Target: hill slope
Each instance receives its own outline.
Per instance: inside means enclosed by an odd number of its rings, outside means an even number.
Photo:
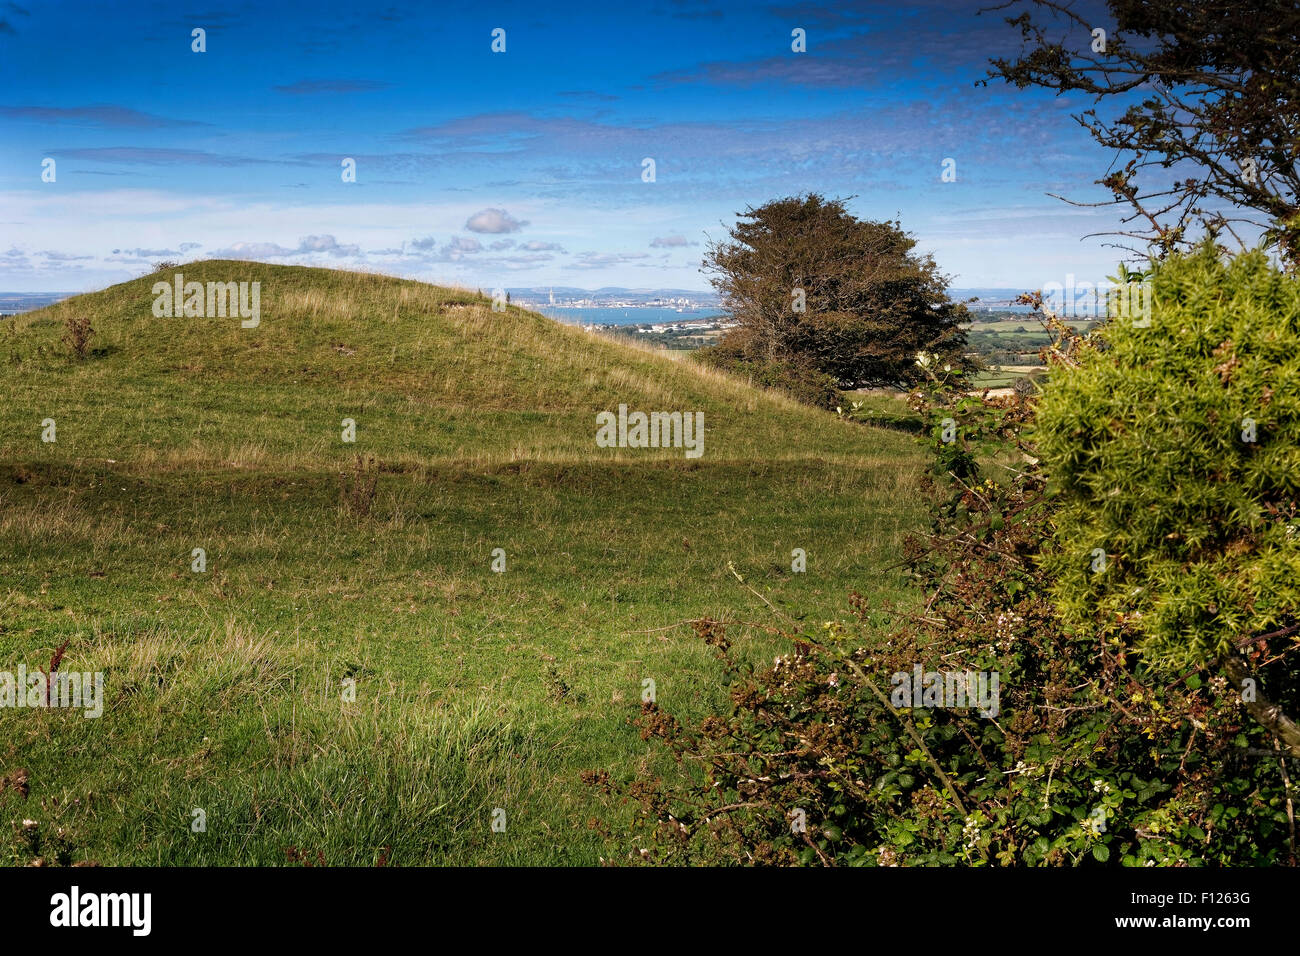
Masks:
[[[651,756],[632,725],[649,679],[665,708],[688,717],[720,699],[706,649],[681,622],[701,617],[763,624],[767,611],[730,574],[730,563],[772,601],[812,620],[840,617],[853,587],[879,600],[904,596],[901,580],[874,570],[896,561],[902,536],[920,523],[919,454],[907,435],[850,424],[716,374],[558,325],[524,310],[496,314],[476,295],[393,278],[216,260],[182,267],[187,281],[261,281],[261,325],[245,330],[237,318],[154,318],[151,276],[20,316],[0,328],[0,671],[43,667],[66,640],[62,670],[105,674],[104,716],[90,720],[70,711],[0,709],[0,777],[27,770],[31,797],[0,790],[0,858],[175,864],[285,863],[287,848],[335,863],[591,863],[618,850],[620,813],[577,782],[586,766],[620,773]],[[704,456],[688,460],[681,449],[597,448],[595,414],[624,404],[645,411],[703,411]],[[342,501],[358,453],[377,460],[373,501],[361,490],[362,514]],[[91,356],[78,363],[59,341],[68,314],[92,319]],[[760,628],[734,622],[729,636],[757,658],[781,647]],[[66,837],[33,850],[18,824],[26,817]],[[356,420],[356,444],[341,441],[341,419]],[[793,549],[807,551],[807,572],[791,573]],[[57,442],[41,442],[44,419],[56,420]],[[491,831],[495,809],[506,810],[507,832]],[[605,821],[608,837],[585,826],[593,815]]]
[[[9,367],[0,448],[10,460],[31,460],[40,421],[53,416],[58,424],[58,449],[38,449],[51,460],[106,458],[152,465],[160,458],[189,466],[259,463],[312,467],[337,460],[341,419],[357,421],[358,447],[398,466],[441,460],[582,460],[628,457],[626,451],[595,449],[595,413],[625,404],[632,410],[703,411],[708,460],[850,455],[872,443],[816,412],[718,375],[626,347],[513,307],[495,314],[482,296],[405,280],[341,271],[210,260],[182,267],[186,282],[259,281],[261,324],[246,330],[238,318],[155,318],[152,284],[172,281],[173,272],[146,277],[16,317],[0,349]],[[70,366],[60,341],[65,316],[82,314],[93,319],[92,360]],[[681,451],[633,450],[635,460],[683,457]]]

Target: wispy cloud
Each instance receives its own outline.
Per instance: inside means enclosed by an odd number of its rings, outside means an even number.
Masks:
[[[371,92],[389,88],[393,85],[387,82],[373,80],[324,79],[320,80],[302,80],[291,84],[272,87],[278,92],[295,95],[326,94],[341,94],[361,92]]]
[[[603,269],[612,266],[635,262],[639,260],[651,258],[647,253],[621,253],[613,252],[605,253],[590,251],[578,254],[574,261],[568,264],[567,268],[587,270]]]
[[[202,243],[188,242],[179,244],[176,249],[164,248],[144,248],[122,249],[116,248],[111,251],[113,255],[124,255],[143,259],[176,256],[183,255],[202,246]]]
[[[359,256],[362,252],[357,244],[339,244],[333,235],[313,235],[302,238],[296,248],[285,248],[273,242],[237,242],[223,249],[216,250],[209,254],[208,258],[224,258],[260,260],[282,258],[293,258],[311,255],[326,255],[337,258]]]
[[[22,16],[30,16],[30,12],[25,8],[15,3],[9,2],[3,4],[3,10],[7,13]],[[6,19],[0,19],[0,34],[17,35],[18,30]]]
[[[22,120],[30,120],[44,124],[70,124],[122,129],[154,129],[174,127],[192,127],[209,125],[198,121],[178,119],[159,116],[124,107],[101,104],[81,107],[15,106],[0,106],[0,117]]]
[[[51,150],[54,156],[117,164],[162,166],[173,165],[197,165],[226,167],[260,165],[307,165],[299,160],[287,159],[266,159],[215,153],[198,150],[146,147],[117,146]]]
[[[614,102],[620,100],[619,96],[607,93],[590,90],[566,90],[557,92],[557,96],[573,99],[602,102]]]

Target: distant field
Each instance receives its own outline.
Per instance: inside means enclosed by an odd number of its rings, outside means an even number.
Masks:
[[[681,622],[706,615],[735,622],[729,636],[755,660],[778,652],[763,605],[737,583],[728,564],[778,606],[814,621],[846,617],[848,591],[857,588],[876,605],[911,600],[903,578],[878,570],[897,560],[903,536],[923,525],[922,460],[899,405],[881,400],[879,429],[815,411],[697,366],[564,327],[517,308],[496,315],[473,293],[334,271],[216,261],[185,265],[186,279],[262,281],[262,325],[242,330],[237,319],[154,319],[149,277],[14,318],[0,334],[0,670],[43,667],[67,640],[63,671],[104,671],[107,703],[99,720],[66,711],[0,710],[0,778],[27,770],[31,796],[0,791],[0,856],[27,863],[20,820],[34,818],[47,834],[63,828],[67,857],[109,864],[277,864],[300,852],[331,864],[591,863],[628,850],[619,824],[631,810],[590,793],[579,781],[580,770],[601,767],[622,778],[655,758],[632,724],[648,679],[666,710],[696,716],[723,699],[705,648]],[[595,446],[595,414],[618,407],[704,412],[705,455],[688,461],[680,449],[604,449]],[[90,316],[95,330],[90,358],[75,363],[59,341],[66,315]],[[368,516],[344,506],[358,456],[373,457],[376,485]],[[808,573],[791,573],[791,549],[807,549]],[[356,420],[356,444],[341,442],[342,419]],[[57,442],[41,442],[44,420],[57,421]],[[506,811],[506,832],[489,829],[494,809]],[[206,550],[206,571],[192,571],[193,548]],[[505,573],[490,570],[495,548],[504,550]],[[192,832],[195,809],[204,811],[207,832]]]
[[[989,388],[1001,388],[1013,386],[1020,379],[1039,371],[1044,371],[1044,366],[992,366],[973,375],[971,379],[972,387],[980,389]]]
[[[974,384],[981,388],[997,388],[1010,386],[1017,379],[1042,366],[1040,351],[1054,344],[1055,336],[1030,317],[975,324],[967,328],[967,349],[988,366],[988,370],[974,378]],[[1070,320],[1065,323],[1077,331],[1086,332],[1097,325],[1094,321]]]
[[[976,323],[967,326],[967,330],[982,333],[1002,333],[1024,331],[1042,333],[1043,329],[1039,322],[1029,315],[1022,318]],[[1096,321],[1080,320],[1067,320],[1064,324],[1076,330],[1086,330],[1097,325]]]

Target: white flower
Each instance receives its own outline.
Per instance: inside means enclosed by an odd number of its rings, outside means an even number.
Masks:
[[[926,352],[922,351],[917,353],[916,364],[924,368],[929,366],[931,360],[929,355]]]

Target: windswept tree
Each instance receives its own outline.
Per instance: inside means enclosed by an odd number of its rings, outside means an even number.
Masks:
[[[894,222],[861,221],[848,212],[843,201],[810,194],[776,200],[742,213],[725,240],[710,242],[704,260],[706,271],[739,325],[718,347],[722,360],[757,367],[784,366],[798,373],[810,372],[829,378],[840,388],[911,382],[918,376],[917,357],[922,351],[942,362],[961,363],[966,308],[948,300],[947,281],[931,257],[914,253],[915,242]]]
[[[990,74],[1020,88],[1037,87],[1079,96],[1092,104],[1073,116],[1101,146],[1116,150],[1117,162],[1097,182],[1111,193],[1110,201],[1078,204],[1128,206],[1130,211],[1119,234],[1161,254],[1226,230],[1240,239],[1238,224],[1257,230],[1293,270],[1300,264],[1300,13],[1296,0],[1111,0],[1086,6],[1067,0],[1012,0],[991,9],[1021,11],[1006,21],[1021,30],[1024,50],[1019,59],[993,59]]]

